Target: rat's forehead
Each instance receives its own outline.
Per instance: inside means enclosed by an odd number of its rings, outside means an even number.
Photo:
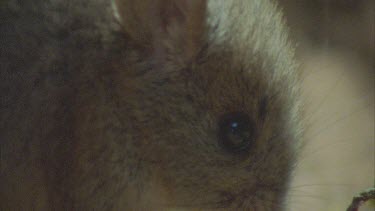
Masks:
[[[210,109],[219,113],[234,111],[242,111],[248,113],[256,112],[259,104],[266,98],[270,91],[271,86],[269,82],[269,77],[258,64],[247,61],[241,61],[234,59],[230,52],[222,53],[218,52],[216,56],[212,55],[206,58],[205,62],[195,66],[193,72],[193,79],[194,83],[202,94],[195,94],[195,96],[201,96],[201,101],[205,103]]]
[[[287,72],[293,71],[296,67],[293,59],[294,55],[293,47],[289,43],[287,30],[282,22],[282,15],[277,10],[276,6],[267,1],[243,0],[209,0],[207,18],[208,34],[207,41],[212,47],[213,51],[217,50],[217,46],[225,46],[226,50],[233,51],[233,57],[244,64],[249,60],[252,62],[261,62],[265,69],[278,77],[277,75],[283,75]],[[269,11],[267,14],[261,11]],[[262,61],[258,61],[260,57]]]

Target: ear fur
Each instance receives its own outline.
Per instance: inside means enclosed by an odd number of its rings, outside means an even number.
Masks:
[[[147,49],[152,51],[155,56],[159,60],[170,59],[171,56],[177,56],[185,61],[191,59],[199,50],[205,38],[206,18],[206,0],[118,0],[114,0],[114,4],[118,18],[124,30],[133,40]]]

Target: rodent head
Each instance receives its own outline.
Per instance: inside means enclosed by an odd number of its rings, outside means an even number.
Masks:
[[[109,187],[117,187],[108,195],[104,187],[93,195],[92,203],[100,203],[100,198],[107,194],[106,204],[110,195],[115,208],[154,208],[158,207],[204,209],[242,209],[265,210],[281,209],[286,192],[290,173],[295,157],[295,147],[299,137],[296,95],[298,91],[292,50],[287,41],[280,15],[272,4],[267,1],[164,1],[143,1],[143,5],[134,1],[117,0],[115,4],[120,22],[131,46],[137,46],[131,49],[124,49],[124,60],[113,64],[116,74],[114,81],[116,93],[116,113],[120,130],[111,130],[111,137],[105,136],[113,146],[109,155],[95,148],[103,161],[114,158],[120,161],[116,167],[104,163],[112,173],[105,173],[102,183]],[[98,119],[105,124],[107,116]],[[96,134],[94,139],[100,139],[101,135]]]

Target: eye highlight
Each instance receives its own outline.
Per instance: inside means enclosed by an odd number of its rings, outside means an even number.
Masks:
[[[254,141],[254,125],[248,115],[242,112],[236,112],[234,113],[229,113],[224,115],[220,118],[219,125],[219,144],[227,151],[233,153],[243,152],[249,150],[252,145]]]

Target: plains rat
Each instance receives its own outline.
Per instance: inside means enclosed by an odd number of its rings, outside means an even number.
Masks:
[[[32,1],[6,0],[0,4],[1,88],[1,117],[0,125],[1,157],[0,210],[164,210],[169,209],[216,210],[282,210],[296,154],[302,134],[299,115],[298,80],[293,49],[276,3],[266,0],[209,0],[144,0],[140,1],[122,0],[36,0]]]

